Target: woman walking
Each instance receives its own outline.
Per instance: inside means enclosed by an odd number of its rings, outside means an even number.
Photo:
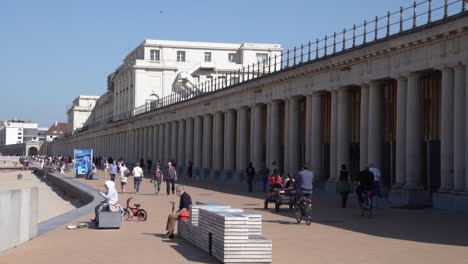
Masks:
[[[350,191],[351,185],[351,181],[350,176],[345,164],[344,164],[342,165],[341,166],[341,170],[339,175],[339,179],[337,183],[337,190],[341,195],[341,206],[342,208],[346,208],[348,196]]]

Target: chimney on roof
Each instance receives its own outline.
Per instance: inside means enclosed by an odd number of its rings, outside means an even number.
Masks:
[[[55,120],[54,125],[57,126],[58,122],[56,121]]]

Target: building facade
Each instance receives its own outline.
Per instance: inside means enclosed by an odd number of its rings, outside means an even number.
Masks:
[[[87,96],[81,95],[76,98],[73,102],[70,108],[67,113],[68,121],[68,133],[71,134],[75,131],[81,129],[85,127],[92,122],[92,118],[93,110],[100,96]]]
[[[30,121],[14,120],[10,120],[6,121],[0,121],[0,145],[8,145],[26,143],[35,143],[39,142],[38,128],[38,124]]]
[[[279,67],[273,71],[257,66],[255,76],[250,71],[233,74],[240,82],[216,88],[196,97],[178,101],[153,110],[54,142],[50,147],[50,154],[69,154],[77,147],[93,148],[96,155],[122,157],[129,161],[149,158],[163,162],[175,159],[182,173],[189,160],[193,161],[194,174],[202,179],[237,183],[245,180],[244,170],[251,160],[258,171],[276,161],[283,172],[296,172],[305,161],[316,175],[317,187],[334,192],[340,166],[346,164],[353,176],[373,162],[382,172],[381,182],[384,192],[395,206],[418,207],[428,206],[457,211],[468,212],[468,116],[468,14],[465,1],[457,1],[459,12],[453,15],[444,14],[437,20],[431,12],[425,13],[426,21],[422,25],[417,24],[416,9],[408,29],[404,29],[403,21],[400,16],[400,29],[395,33],[390,33],[391,27],[383,27],[383,37],[377,32],[365,32],[361,36],[373,35],[371,39],[361,38],[357,44],[356,30],[349,41],[344,34],[342,42],[333,41],[321,46],[296,49],[283,58]],[[448,10],[446,5],[436,10]]]

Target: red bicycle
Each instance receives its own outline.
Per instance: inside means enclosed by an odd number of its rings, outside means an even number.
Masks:
[[[131,197],[127,199],[127,201],[126,208],[122,209],[124,210],[123,219],[127,221],[128,220],[131,218],[136,217],[137,221],[146,221],[147,219],[147,213],[144,209],[140,209],[141,204],[134,204],[135,207],[131,207],[130,204],[130,202],[133,197]]]

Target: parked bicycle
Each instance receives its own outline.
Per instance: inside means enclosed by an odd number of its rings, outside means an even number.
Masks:
[[[310,225],[312,221],[312,200],[306,197],[302,197],[298,205],[295,206],[295,216],[298,223],[301,223],[302,220],[305,219],[306,225]]]
[[[127,199],[127,201],[126,208],[124,208],[123,219],[127,221],[128,220],[134,217],[136,217],[137,221],[146,221],[147,219],[147,212],[143,209],[140,208],[141,204],[134,204],[134,208],[130,206],[130,202],[133,197],[131,197]]]

